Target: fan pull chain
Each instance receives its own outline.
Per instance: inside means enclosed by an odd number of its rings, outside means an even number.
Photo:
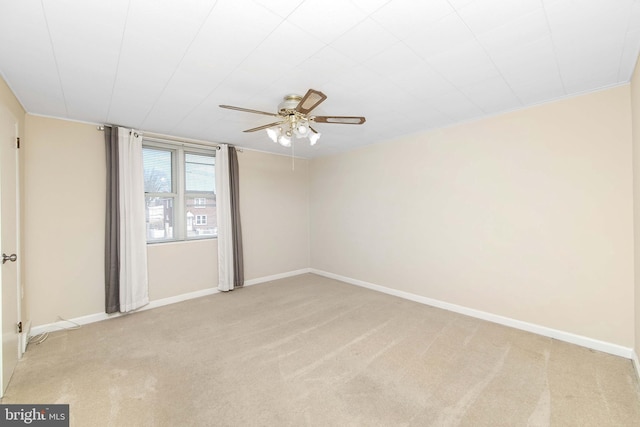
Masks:
[[[292,171],[295,171],[295,158],[294,153],[295,141],[292,141],[291,147],[292,147],[291,153],[292,165]]]

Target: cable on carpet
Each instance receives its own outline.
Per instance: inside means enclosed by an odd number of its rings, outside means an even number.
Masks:
[[[44,332],[44,333],[39,334],[28,338],[28,344],[34,344],[38,345],[45,341],[48,337],[49,333],[48,332]]]
[[[76,330],[81,328],[82,326],[79,324],[73,321],[66,319],[65,319],[58,315],[57,318],[62,321],[65,322],[73,324],[75,326],[68,327],[64,327],[60,326],[62,329],[67,330]]]
[[[28,344],[34,344],[38,345],[44,342],[49,337],[49,332],[45,332],[28,338]],[[73,325],[68,327],[57,325],[60,329],[65,330],[74,330],[81,329],[82,325],[70,320],[63,318],[58,315],[57,317],[60,321],[69,323]]]

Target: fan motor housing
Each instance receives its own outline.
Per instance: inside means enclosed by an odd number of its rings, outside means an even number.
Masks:
[[[289,94],[284,97],[282,102],[278,105],[278,109],[280,114],[290,114],[298,105],[302,98],[300,95],[293,94]]]

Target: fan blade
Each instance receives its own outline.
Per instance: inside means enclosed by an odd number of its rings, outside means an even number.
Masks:
[[[280,124],[285,123],[285,121],[279,121],[281,122],[276,122],[269,124],[265,125],[250,129],[245,130],[242,132],[254,132],[260,130],[266,129],[271,127],[276,126]]]
[[[247,112],[252,113],[266,115],[274,117],[278,117],[280,115],[273,113],[272,113],[256,110],[239,107],[232,106],[228,105],[219,105],[219,107],[243,112]]]
[[[311,118],[314,122],[319,123],[328,123],[349,124],[362,124],[366,121],[365,117],[343,116],[316,116]]]
[[[321,92],[310,88],[298,104],[295,109],[298,112],[305,115],[309,113],[327,98],[327,96]]]

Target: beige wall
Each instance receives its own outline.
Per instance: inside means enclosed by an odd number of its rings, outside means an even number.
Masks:
[[[249,280],[291,271],[309,268],[309,160],[296,159],[293,168],[291,157],[268,154],[254,151],[245,150],[238,155],[240,171],[240,203],[244,245],[245,279]]]
[[[635,250],[635,348],[636,356],[640,355],[640,67],[637,63],[632,77],[631,86],[632,134],[633,132],[633,169],[634,199],[634,212],[635,226],[634,230]]]
[[[316,269],[431,298],[632,348],[634,340],[633,237],[630,86],[623,86],[360,149],[341,155],[311,161],[311,266]]]
[[[104,135],[93,125],[27,115],[25,150],[25,212],[26,285],[31,298],[33,326],[56,322],[57,316],[72,318],[104,312],[104,282],[105,160]],[[308,267],[308,161],[296,161],[296,171],[292,173],[289,160],[285,157],[246,151],[240,155],[241,213],[245,234],[246,278],[253,279]],[[217,240],[150,245],[148,249],[149,269],[149,292],[151,301],[217,287]]]
[[[241,200],[247,280],[311,267],[388,287],[630,347],[640,342],[640,285],[636,285],[634,320],[631,103],[637,113],[640,102],[637,69],[633,84],[369,147],[338,156],[309,161],[297,159],[293,171],[290,158],[246,150],[239,155],[241,174]],[[104,160],[103,134],[91,125],[26,115],[23,151],[25,284],[34,326],[56,321],[58,316],[70,318],[103,312]],[[217,277],[215,240],[149,246],[150,297],[155,300],[204,289]],[[2,82],[0,86],[0,102],[19,114],[22,108]],[[634,126],[638,130],[638,114],[633,114]]]
[[[157,244],[148,245],[148,261],[149,295],[151,301],[216,287],[218,282],[217,253],[217,240],[213,239],[194,241]]]
[[[0,76],[0,104],[7,108],[19,122],[20,129],[23,131],[24,129],[24,120],[25,112],[23,108],[13,93],[4,80]]]
[[[25,165],[24,199],[25,207],[23,214],[25,229],[25,285],[29,294],[33,326],[57,321],[57,315],[67,319],[104,311],[104,265],[105,201],[105,153],[103,135],[92,125],[27,115],[26,120],[26,134],[24,147]]]

